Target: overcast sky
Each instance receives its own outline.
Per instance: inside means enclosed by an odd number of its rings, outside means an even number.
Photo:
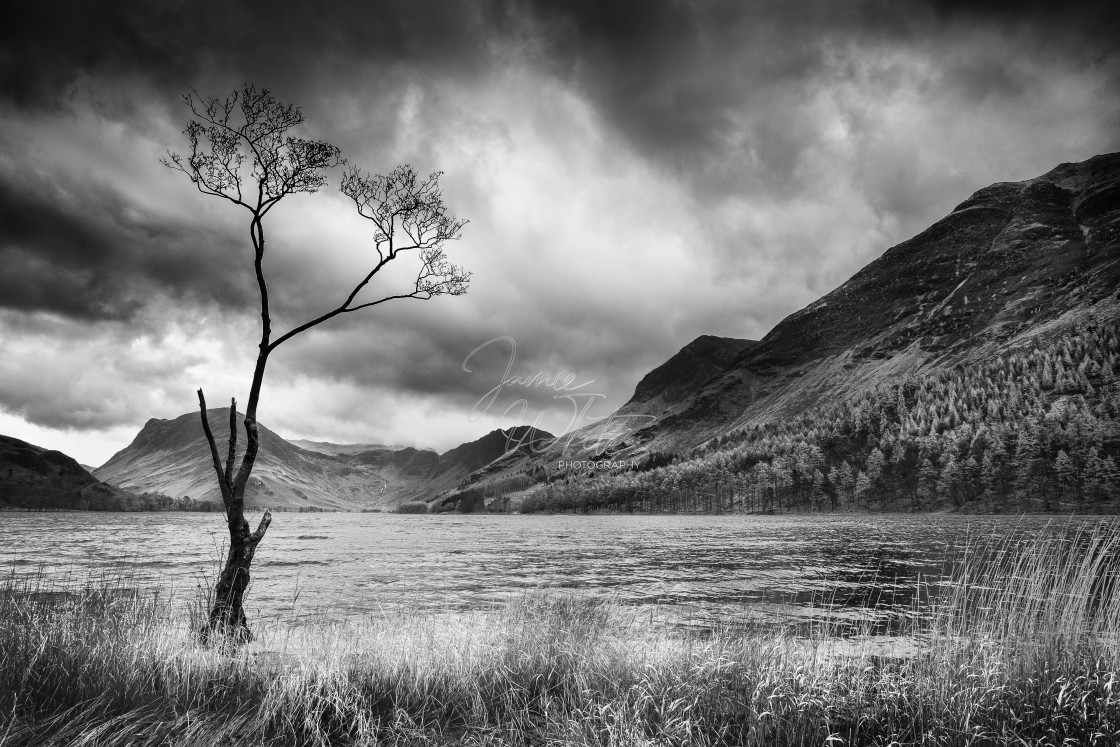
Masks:
[[[336,143],[350,162],[376,172],[407,162],[423,172],[442,170],[446,201],[469,224],[448,254],[475,274],[467,296],[402,302],[340,319],[281,348],[270,363],[259,415],[262,423],[288,437],[416,445],[445,450],[500,426],[535,421],[553,433],[567,429],[574,405],[545,386],[510,386],[476,406],[501,379],[515,343],[514,376],[571,374],[590,416],[605,416],[628,399],[641,376],[700,334],[759,339],[778,321],[840,284],[869,261],[941,217],[980,186],[1039,175],[1060,163],[1120,149],[1120,26],[1115,3],[799,2],[415,2],[318,3],[283,11],[278,3],[128,2],[21,3],[0,31],[0,432],[63,451],[94,467],[125,446],[148,419],[191,412],[199,386],[213,403],[246,398],[257,332],[246,215],[227,203],[203,196],[158,162],[168,149],[184,151],[185,91],[220,96],[249,81],[304,110],[304,135]],[[321,193],[287,198],[267,220],[275,328],[282,331],[338,304],[370,259],[370,227],[348,208],[335,175]],[[494,339],[466,366],[470,351]]]

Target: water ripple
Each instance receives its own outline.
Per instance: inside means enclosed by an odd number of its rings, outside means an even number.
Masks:
[[[298,616],[311,609],[329,609],[341,615],[363,615],[377,609],[465,609],[497,603],[530,589],[554,589],[605,596],[689,627],[768,618],[810,618],[826,607],[872,623],[884,615],[905,618],[923,603],[915,594],[917,578],[940,579],[964,544],[1015,529],[1027,537],[1050,521],[1045,517],[976,517],[949,515],[681,516],[420,516],[379,514],[277,514],[258,552],[248,607],[256,614]],[[76,576],[129,569],[141,584],[171,583],[190,590],[215,577],[224,554],[222,517],[216,515],[217,514],[0,513],[0,570],[17,575]]]

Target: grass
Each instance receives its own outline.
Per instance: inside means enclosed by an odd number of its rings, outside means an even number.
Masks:
[[[967,554],[925,617],[916,617],[897,656],[884,647],[830,635],[827,624],[811,637],[797,637],[771,629],[724,631],[700,638],[653,627],[626,608],[590,598],[528,594],[497,610],[455,615],[392,614],[361,620],[324,620],[315,626],[257,628],[261,644],[227,651],[199,647],[191,636],[197,618],[165,593],[139,595],[112,578],[65,586],[11,579],[0,585],[0,747],[23,745],[642,745],[1038,744],[1105,745],[1120,743],[1120,606],[1115,587],[1120,561],[1120,539],[1108,524],[1094,528],[1050,530],[1026,550],[1010,539]]]

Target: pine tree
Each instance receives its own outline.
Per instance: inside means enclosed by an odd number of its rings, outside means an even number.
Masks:
[[[958,488],[960,480],[960,467],[954,455],[950,452],[941,470],[937,484],[937,494],[940,499],[952,502],[956,507],[961,505]]]
[[[829,471],[827,477],[830,488],[831,502],[831,508],[835,511],[838,507],[839,500],[841,499],[841,488],[840,484],[841,480],[840,469],[834,466]]]
[[[1059,501],[1064,498],[1068,498],[1075,493],[1076,473],[1073,463],[1064,449],[1060,449],[1055,459],[1055,470],[1058,478],[1059,492]]]
[[[932,507],[936,501],[937,495],[937,491],[938,471],[933,466],[927,457],[921,461],[918,476],[918,488],[917,495],[919,508],[926,507]]]
[[[812,477],[811,505],[819,511],[823,508],[823,504],[825,497],[824,483],[825,477],[819,468],[814,468]]]
[[[840,487],[845,501],[850,507],[855,501],[855,475],[850,464],[846,460],[841,463],[839,475],[840,483]]]
[[[1029,505],[1033,494],[1037,493],[1037,486],[1035,482],[1037,475],[1036,465],[1039,457],[1039,442],[1037,432],[1037,426],[1032,420],[1028,420],[1019,432],[1015,452],[1014,461],[1016,490],[1025,505]],[[1043,499],[1046,500],[1046,495],[1043,490]]]
[[[980,469],[983,488],[983,495],[986,500],[994,500],[999,491],[999,471],[997,467],[991,449],[984,453],[981,463]]]
[[[871,488],[871,482],[867,474],[863,471],[859,471],[854,483],[854,490],[858,504],[860,500],[864,501],[870,511],[870,506],[868,498]]]

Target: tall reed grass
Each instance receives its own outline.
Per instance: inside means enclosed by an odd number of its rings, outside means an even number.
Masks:
[[[1120,542],[1113,525],[1048,531],[1027,548],[1010,538],[969,552],[933,602],[931,614],[916,618],[898,650],[819,633],[801,638],[774,629],[730,630],[699,638],[651,626],[627,608],[588,598],[530,593],[500,609],[457,615],[384,614],[364,620],[324,620],[316,626],[257,628],[260,643],[237,649],[202,648],[194,641],[195,622],[168,593],[139,594],[107,579],[66,586],[11,578],[0,586],[0,747],[23,745],[647,745],[837,745],[1120,744],[1120,604],[1116,592]]]

